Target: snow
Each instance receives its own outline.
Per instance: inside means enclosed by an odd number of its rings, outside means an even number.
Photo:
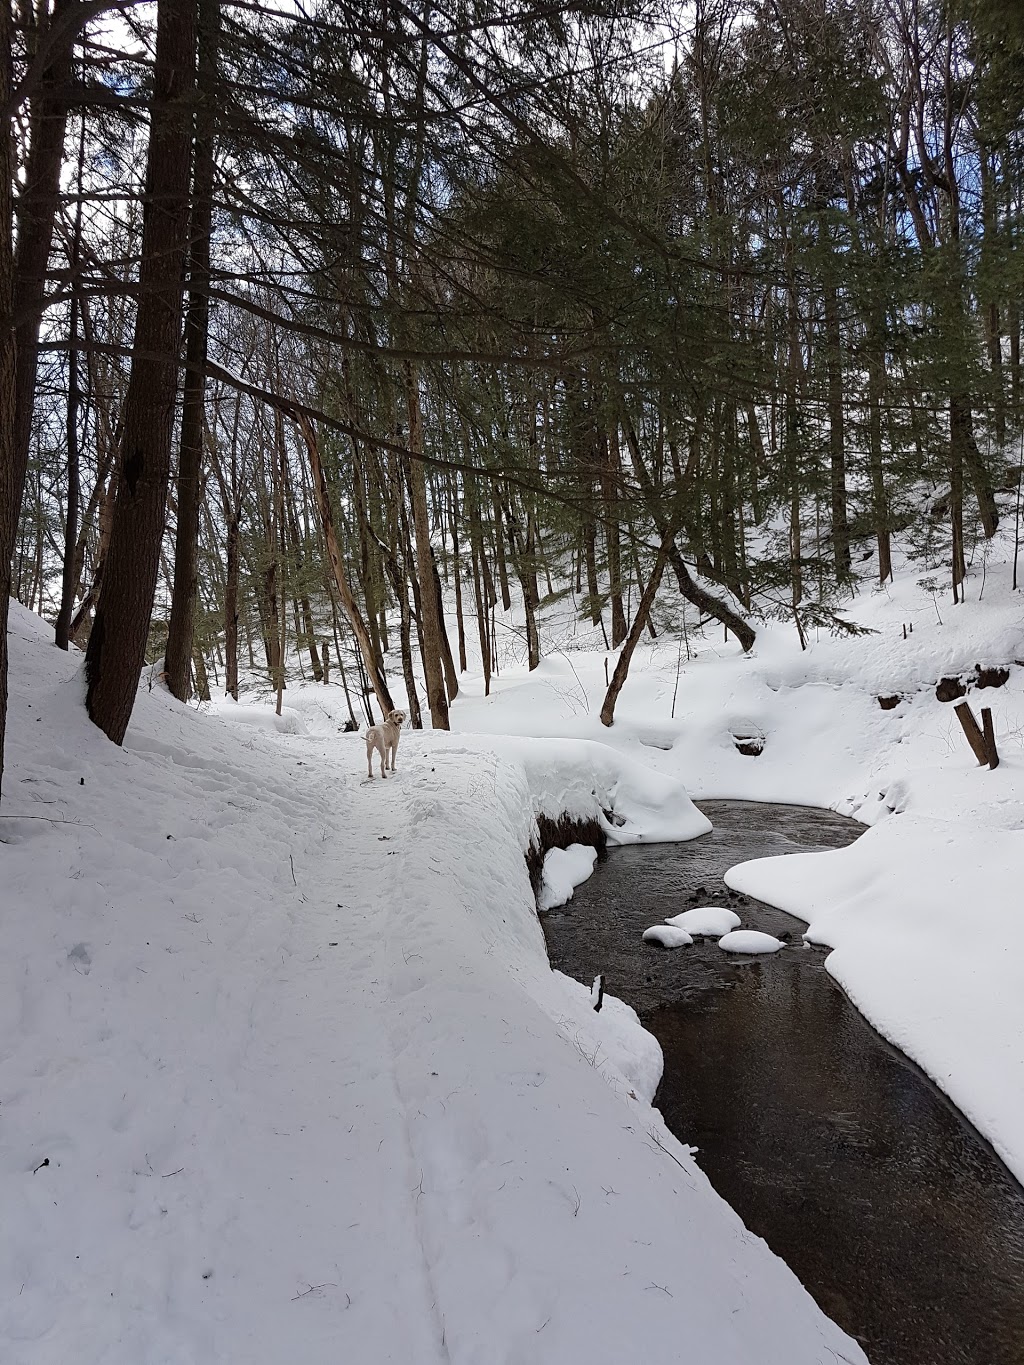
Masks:
[[[1024,666],[1024,615],[1009,582],[1012,541],[996,538],[956,608],[919,584],[920,569],[898,559],[895,582],[858,595],[844,613],[876,633],[854,639],[813,634],[804,652],[790,624],[764,627],[750,656],[689,624],[682,655],[678,598],[662,593],[658,639],[639,645],[610,730],[598,722],[609,653],[565,598],[541,610],[546,659],[528,671],[513,611],[497,618],[501,670],[488,697],[473,662],[451,711],[452,734],[405,733],[395,782],[365,784],[363,736],[339,733],[347,713],[340,687],[289,685],[280,723],[265,696],[183,708],[147,675],[124,750],[113,747],[84,718],[79,660],[54,650],[45,624],[12,607],[12,710],[0,830],[0,1118],[0,1358],[19,1365],[322,1361],[510,1362],[727,1360],[730,1365],[796,1365],[865,1358],[716,1195],[651,1105],[662,1055],[628,1006],[549,969],[524,862],[539,816],[593,821],[616,843],[698,838],[710,828],[690,797],[817,804],[857,818],[867,830],[849,849],[757,860],[731,869],[728,884],[799,915],[834,975],[868,1019],[932,1077],[1024,1180]],[[973,708],[992,707],[1001,766],[980,769],[935,683],[961,676]],[[1006,686],[980,689],[976,666],[1009,668]],[[674,916],[659,931],[701,933],[690,917],[712,906]],[[755,758],[735,746],[751,734],[765,742]]]
[[[731,953],[755,955],[775,953],[785,947],[785,943],[769,934],[753,930],[735,930],[725,934],[717,940],[722,950]]]
[[[682,775],[649,772],[638,758],[580,735],[560,744],[417,733],[407,738],[394,782],[364,785],[362,737],[338,734],[333,708],[288,691],[307,733],[226,722],[143,686],[123,750],[86,721],[79,659],[53,649],[43,624],[12,608],[12,703],[0,835],[5,952],[0,957],[0,1208],[0,1357],[17,1365],[206,1365],[217,1360],[276,1365],[283,1359],[442,1362],[729,1361],[731,1365],[808,1365],[863,1353],[820,1312],[789,1270],[741,1225],[649,1104],[661,1070],[660,1051],[629,1008],[609,995],[596,1013],[587,987],[549,969],[523,857],[538,812],[591,814],[637,841],[705,827],[686,799]]]
[[[218,700],[210,704],[209,709],[221,719],[235,724],[251,726],[272,730],[284,734],[306,734],[306,726],[300,712],[290,707],[282,707],[281,714],[277,715],[274,707],[251,704],[243,705],[222,700]]]
[[[541,887],[537,897],[538,910],[543,911],[565,904],[572,898],[575,887],[591,877],[597,858],[597,851],[593,846],[576,843],[565,849],[551,848],[545,855]]]
[[[692,945],[693,937],[685,929],[673,927],[668,925],[655,925],[643,931],[642,937],[643,941],[655,943],[666,949],[672,949]]]
[[[739,927],[742,919],[733,911],[722,907],[708,906],[694,908],[667,919],[666,923],[683,929],[693,936],[720,937]]]

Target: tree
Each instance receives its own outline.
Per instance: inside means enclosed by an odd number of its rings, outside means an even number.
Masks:
[[[139,301],[122,435],[123,455],[104,580],[86,656],[87,706],[90,718],[118,745],[123,741],[134,705],[151,619],[164,528],[178,373],[178,348],[181,340],[184,263],[188,237],[196,40],[196,0],[159,0],[149,147],[145,191],[146,208],[139,275]]]

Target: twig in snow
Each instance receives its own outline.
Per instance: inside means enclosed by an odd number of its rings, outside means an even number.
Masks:
[[[65,817],[49,817],[41,815],[22,814],[7,812],[1,812],[0,818],[30,820],[28,819],[41,820],[51,823],[69,824],[86,827],[95,828],[95,826],[85,822],[74,820],[69,820]]]
[[[295,875],[294,862],[293,857],[290,852],[289,859],[293,883],[297,888],[297,883]]]
[[[674,1297],[666,1286],[659,1285],[652,1283],[644,1288],[659,1290],[670,1297]]]
[[[689,1176],[687,1169],[683,1164],[664,1144],[660,1139],[655,1129],[650,1129],[648,1134],[660,1151],[672,1160]]]
[[[326,1287],[337,1287],[336,1283],[328,1282],[316,1285],[310,1285],[306,1290],[299,1293],[292,1297],[292,1301],[305,1297]]]
[[[50,1161],[48,1157],[45,1157],[33,1171],[33,1174],[37,1173],[39,1169],[50,1166]]]

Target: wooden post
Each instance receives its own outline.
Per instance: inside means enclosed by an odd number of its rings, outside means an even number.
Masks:
[[[990,764],[990,752],[985,736],[979,727],[968,702],[962,701],[954,708],[968,741],[980,764]]]
[[[981,712],[984,738],[987,751],[989,768],[993,770],[999,766],[999,758],[995,741],[991,709],[983,708]]]

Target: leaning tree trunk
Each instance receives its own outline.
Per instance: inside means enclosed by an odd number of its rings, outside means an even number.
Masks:
[[[91,719],[118,745],[123,741],[134,703],[148,636],[164,530],[182,322],[184,260],[188,241],[192,103],[196,42],[196,0],[159,0],[150,137],[145,190],[145,212],[133,357],[124,413],[123,460],[102,592],[86,655],[87,705]]]
[[[701,612],[718,620],[734,634],[744,652],[750,652],[756,640],[756,633],[753,627],[724,601],[702,587],[691,575],[675,543],[675,533],[664,510],[662,501],[643,460],[636,432],[628,415],[620,392],[618,396],[625,434],[633,468],[644,497],[645,504],[655,523],[666,549],[668,561],[673,568],[681,595]]]
[[[633,621],[622,648],[600,712],[600,722],[608,728],[613,724],[615,704],[627,677],[632,656],[648,621],[670,552],[674,537],[674,530],[669,529],[663,535],[657,558],[645,590],[635,613]]]

